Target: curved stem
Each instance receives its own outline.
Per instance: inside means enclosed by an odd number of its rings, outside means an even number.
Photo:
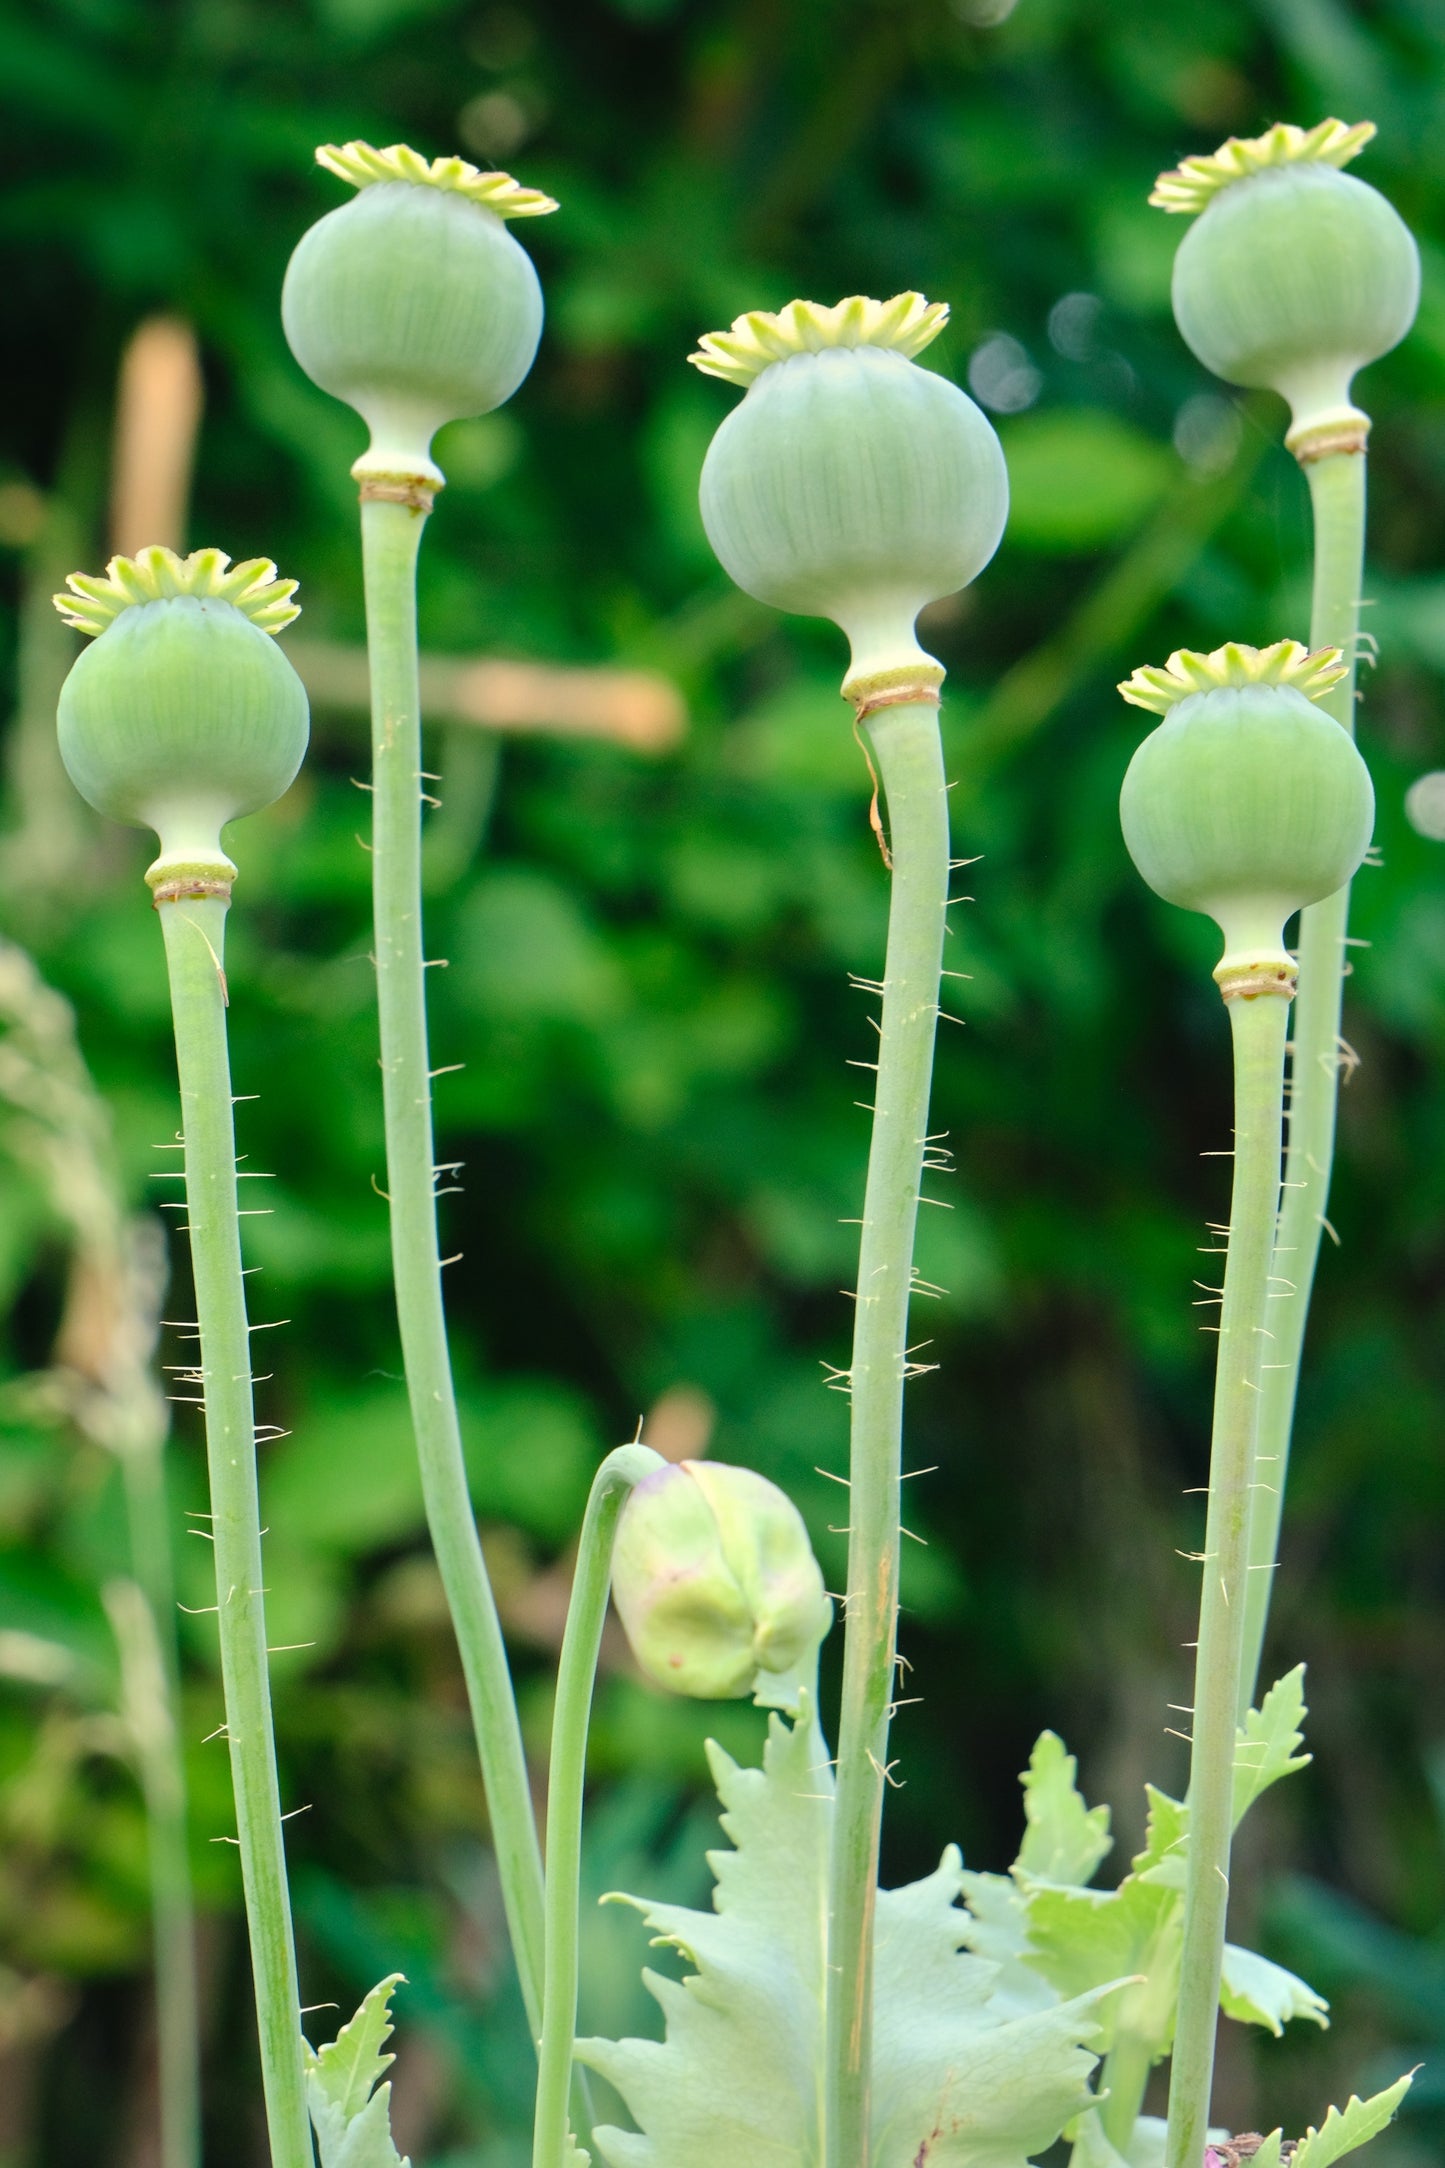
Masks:
[[[1302,1349],[1327,1206],[1334,1149],[1341,1050],[1340,1030],[1349,900],[1349,886],[1300,914],[1298,991],[1294,1018],[1287,1162],[1277,1243],[1270,1324],[1276,1340],[1271,1359],[1280,1366],[1263,1377],[1258,1430],[1259,1478],[1251,1514],[1249,1594],[1239,1717],[1248,1709],[1256,1691],[1278,1544]],[[1352,735],[1355,722],[1355,667],[1366,516],[1366,461],[1364,452],[1337,454],[1306,465],[1316,528],[1310,646],[1340,648],[1349,673],[1319,702]]]
[[[949,869],[948,818],[937,708],[921,703],[880,710],[867,726],[886,796],[892,843],[893,871],[876,1093],[860,1252],[851,1376],[850,1519],[845,1644],[829,1915],[825,2153],[828,2168],[869,2168],[873,1939],[879,1845],[895,1664],[903,1391],[914,1234],[925,1144]]]
[[[1275,994],[1229,1001],[1234,1051],[1235,1089],[1234,1170],[1216,1379],[1208,1504],[1194,1691],[1185,1902],[1178,2013],[1170,2084],[1166,2168],[1201,2168],[1208,2124],[1229,1884],[1237,1710],[1245,1624],[1256,1422],[1264,1365],[1275,1358],[1269,1288],[1280,1193],[1283,1072],[1289,1002]]]
[[[429,1528],[458,1642],[486,1790],[505,1911],[532,2033],[537,2038],[542,2018],[543,1936],[542,1867],[522,1741],[503,1636],[470,1502],[446,1333],[437,1227],[431,1090],[425,1009],[421,901],[421,749],[415,610],[415,566],[425,516],[407,505],[366,499],[361,506],[373,726],[373,877],[376,957],[393,1265],[400,1335]]]
[[[630,1490],[664,1461],[646,1446],[633,1443],[610,1452],[594,1478],[583,1525],[560,1658],[553,1720],[547,1801],[545,1912],[545,1987],[533,2141],[533,2168],[568,2168],[568,2095],[571,2089],[578,1986],[578,1928],[582,1823],[588,1732],[597,1661],[609,1598],[612,1554],[617,1521]]]
[[[242,1874],[249,1929],[272,2168],[312,2168],[313,2156],[304,2084],[299,2003],[270,1704],[249,1344],[237,1211],[233,1109],[226,1034],[223,954],[226,902],[213,897],[161,903],[159,913],[165,938],[181,1095],[186,1197],[200,1340],[223,1685]]]

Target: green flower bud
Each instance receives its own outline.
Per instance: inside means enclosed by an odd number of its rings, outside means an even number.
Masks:
[[[833,619],[849,637],[853,656],[844,691],[915,682],[938,684],[943,672],[915,640],[914,622],[921,607],[969,583],[993,556],[1007,513],[1007,474],[999,441],[980,408],[948,380],[915,366],[913,359],[946,323],[947,309],[910,292],[883,303],[855,296],[830,308],[796,300],[777,316],[758,312],[736,319],[731,332],[707,335],[691,359],[703,372],[746,386],[746,397],[718,429],[704,463],[700,491],[703,526],[724,568],[742,589],[778,609]]]
[[[1351,737],[1311,702],[1343,676],[1337,649],[1309,655],[1296,641],[1260,650],[1230,644],[1207,656],[1180,650],[1163,669],[1141,669],[1119,689],[1127,701],[1165,715],[1163,723],[1137,748],[1120,793],[1125,842],[1140,874],[1166,900],[1214,917],[1224,934],[1225,954],[1215,974],[1226,997],[1292,991],[1295,967],[1283,944],[1285,920],[1295,911],[1338,891],[1358,869],[1373,830],[1374,798],[1368,771]]]
[[[292,256],[283,285],[282,318],[292,353],[313,382],[359,412],[371,430],[371,447],[352,471],[360,480],[419,478],[437,487],[443,479],[429,457],[432,436],[444,423],[489,412],[510,398],[531,368],[543,322],[542,296],[532,261],[508,231],[507,220],[553,212],[554,201],[500,173],[483,173],[460,158],[426,160],[402,144],[383,151],[357,142],[318,149],[317,162],[358,188],[356,199],[325,216],[303,236]]]
[[[58,703],[59,745],[64,764],[77,789],[96,809],[119,821],[156,830],[162,854],[148,876],[153,884],[228,883],[234,872],[220,845],[223,825],[272,802],[288,788],[298,770],[308,742],[308,703],[300,679],[271,636],[297,617],[294,581],[277,579],[274,564],[261,558],[233,566],[220,550],[201,550],[184,559],[159,546],[112,560],[103,579],[75,573],[54,603],[69,624],[95,638],[70,670]]]
[[[613,1558],[613,1598],[637,1661],[648,1678],[671,1691],[702,1698],[731,1698],[754,1692],[760,1700],[788,1707],[831,1622],[831,1605],[800,1514],[779,1488],[751,1470],[719,1463],[686,1461],[659,1469],[635,1486],[619,1519]]]
[[[1200,214],[1180,245],[1173,273],[1173,306],[1181,335],[1205,366],[1230,383],[1280,392],[1293,409],[1288,441],[1302,458],[1361,447],[1369,421],[1350,401],[1354,373],[1398,344],[1412,325],[1420,294],[1419,256],[1413,238],[1391,205],[1371,186],[1339,170],[1375,135],[1374,124],[1328,121],[1307,132],[1283,123],[1256,140],[1231,139],[1212,157],[1187,159],[1178,171],[1161,175],[1149,201],[1170,211]]]

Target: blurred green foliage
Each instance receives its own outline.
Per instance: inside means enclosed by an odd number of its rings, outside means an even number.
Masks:
[[[1167,311],[1176,223],[1144,206],[1157,169],[1278,118],[1375,117],[1382,133],[1362,166],[1421,235],[1428,280],[1417,334],[1373,372],[1371,626],[1382,648],[1361,724],[1379,795],[1382,869],[1361,875],[1336,1228],[1318,1292],[1273,1638],[1279,1667],[1309,1659],[1314,1772],[1262,1812],[1236,1886],[1248,1912],[1286,1857],[1395,1936],[1427,1938],[1417,2005],[1348,1934],[1334,1934],[1340,2023],[1319,2041],[1231,2045],[1222,2080],[1234,2124],[1303,2122],[1434,2035],[1445,1856],[1430,1780],[1445,1741],[1441,1301],[1445,1294],[1445,858],[1404,823],[1403,788],[1445,757],[1438,710],[1445,663],[1445,18],[1432,0],[1023,0],[1,0],[2,648],[14,690],[2,920],[74,1002],[137,1203],[177,1128],[160,946],[139,879],[146,843],[90,823],[46,760],[53,687],[72,649],[44,599],[65,571],[104,559],[109,419],[120,350],[138,319],[165,307],[197,326],[208,393],[188,543],[270,555],[301,580],[307,636],[363,636],[351,463],[361,427],[302,380],[282,344],[276,301],[288,249],[338,194],[311,149],[355,135],[503,164],[562,199],[563,213],[529,230],[550,306],[539,365],[508,412],[449,431],[420,597],[428,648],[660,668],[685,690],[693,725],[679,755],[651,762],[604,744],[507,741],[492,803],[449,834],[429,903],[435,1057],[443,1156],[465,1164],[444,1225],[473,1492],[514,1636],[531,1740],[543,1739],[558,1578],[592,1465],[664,1391],[686,1384],[717,1406],[716,1449],[786,1483],[833,1570],[846,1411],[821,1369],[842,1359],[866,1131],[855,1079],[887,900],[830,628],[784,623],[732,592],[706,552],[694,502],[701,453],[732,396],[682,365],[697,335],[746,307],[916,286],[954,309],[931,360],[993,402],[1016,478],[1016,519],[991,570],[926,625],[950,672],[946,720],[958,854],[970,858],[934,1105],[960,1165],[919,1246],[936,1374],[915,1386],[906,1599],[911,1682],[885,1865],[900,1880],[957,1836],[976,1867],[1013,1856],[1018,1770],[1043,1723],[1063,1730],[1134,1848],[1146,1775],[1181,1782],[1165,1703],[1181,1699],[1207,1420],[1211,1343],[1195,1331],[1196,1231],[1223,1201],[1228,1036],[1207,973],[1212,933],[1143,894],[1118,837],[1116,789],[1138,732],[1112,682],[1173,647],[1305,631],[1308,503],[1270,406],[1235,405],[1191,363]],[[243,1152],[276,1177],[248,1237],[275,1380],[262,1388],[272,1639],[282,1744],[308,1999],[345,2002],[401,1966],[397,2137],[434,2167],[501,2168],[523,2158],[529,2058],[506,1974],[458,1668],[423,1536],[390,1303],[371,970],[359,720],[320,713],[313,759],[286,802],[238,832],[232,1021]],[[114,1683],[98,1584],[123,1565],[122,1517],[108,1458],[13,1385],[0,1413],[0,2159],[57,2168],[146,2157],[145,1893],[139,1807],[104,1724]],[[599,1706],[591,1883],[699,1894],[703,1731],[747,1751],[752,1712],[661,1703],[615,1669]],[[206,1950],[213,2168],[260,2158],[225,1775],[211,1632],[187,1615],[187,1728]],[[48,1364],[65,1285],[63,1229],[43,1185],[15,1153],[0,1161],[0,1290],[11,1379]],[[636,1923],[606,1911],[591,1924],[588,2031],[639,2025]],[[179,1518],[205,1501],[194,1411],[178,1408],[172,1469],[185,1602],[203,1606],[209,1558]],[[1381,2168],[1438,2157],[1439,2087],[1376,2149]],[[452,775],[476,747],[449,729],[433,765]],[[183,1244],[168,1316],[186,1317]]]

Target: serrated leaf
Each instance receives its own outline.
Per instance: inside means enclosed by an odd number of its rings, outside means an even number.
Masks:
[[[1114,1891],[1093,1891],[1038,1885],[1029,1894],[1030,1950],[1026,1961],[1062,1996],[1074,1997],[1120,1980],[1132,1980],[1104,2010],[1102,2044],[1107,2052],[1120,2031],[1127,2031],[1148,2045],[1154,2060],[1164,2053],[1172,2037],[1180,1937],[1180,1902],[1175,1892],[1131,1876]]]
[[[404,1975],[394,1973],[375,1987],[334,2041],[316,2051],[304,2044],[308,2101],[323,2168],[410,2168],[410,2163],[398,2155],[390,2131],[390,2085],[382,2080],[395,2058],[381,2051],[392,2030],[389,1999]]]
[[[1296,1975],[1256,1953],[1227,1943],[1224,1950],[1220,2003],[1225,2015],[1237,2021],[1263,2025],[1278,2038],[1291,2019],[1308,2019],[1323,2028],[1329,2028],[1329,2003]]]
[[[1235,1826],[1261,1794],[1282,1777],[1308,1766],[1312,1756],[1298,1752],[1303,1742],[1303,1723],[1307,1712],[1303,1696],[1305,1665],[1299,1664],[1272,1687],[1257,1710],[1251,1709],[1237,1735],[1233,1797],[1233,1814]]]
[[[1151,1785],[1146,1785],[1148,1812],[1145,1849],[1133,1860],[1133,1872],[1141,1879],[1182,1892],[1185,1886],[1188,1821],[1188,1807]]]
[[[961,1917],[965,1948],[998,1967],[993,1992],[995,2005],[1019,2016],[1045,2008],[1058,1999],[1048,1984],[1026,1961],[1029,1948],[1028,1896],[1015,1877],[965,1870],[959,1878],[966,1911]]]
[[[1353,2095],[1343,2111],[1331,2106],[1320,2129],[1310,2129],[1292,2155],[1291,2168],[1327,2168],[1378,2135],[1392,2120],[1414,2077],[1412,2072],[1366,2102]]]
[[[1249,2168],[1281,2168],[1282,2129],[1277,2129],[1264,2138],[1251,2163]]]
[[[794,1725],[773,1716],[762,1769],[741,1769],[715,1747],[709,1751],[732,1849],[709,1855],[716,1880],[712,1912],[634,1901],[659,1939],[682,1951],[694,1970],[681,1982],[645,1975],[666,2020],[666,2040],[581,2041],[577,2053],[620,2091],[640,2130],[598,2129],[595,2144],[616,2168],[818,2168],[832,1774],[827,1749],[809,1710]],[[971,1922],[957,1904],[963,1870],[951,1850],[935,1874],[904,1890],[880,1893],[876,1930],[874,2110],[877,2157],[940,2168],[1022,2168],[1087,2104],[1096,1994],[1020,2016],[994,1998],[996,1969],[962,1949]]]
[[[1075,1886],[1087,1885],[1111,1845],[1109,1807],[1087,1808],[1076,1784],[1077,1763],[1054,1732],[1046,1731],[1039,1738],[1022,1779],[1026,1828],[1017,1863],[1019,1871],[1033,1879]]]
[[[1010,2168],[1049,2146],[1084,2104],[1094,2059],[1079,2042],[1099,2029],[1088,2017],[1089,1996],[1018,2017],[995,2012],[991,1969],[960,1953],[965,1920],[958,1906],[962,1860],[951,1846],[934,1875],[900,1890],[879,1892],[875,1968],[874,2157],[880,2161],[926,2161],[930,2168]]]

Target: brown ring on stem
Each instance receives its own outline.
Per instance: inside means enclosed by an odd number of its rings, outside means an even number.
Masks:
[[[862,723],[873,712],[890,706],[929,704],[937,707],[941,705],[941,695],[937,682],[924,681],[869,692],[861,689],[846,695],[853,701],[857,722]]]
[[[380,501],[398,503],[424,514],[431,513],[439,484],[427,478],[416,476],[378,476],[364,475],[359,480],[359,501]]]
[[[218,874],[196,874],[166,875],[151,884],[154,906],[158,908],[163,904],[191,898],[213,898],[229,902],[232,894],[232,878]]]
[[[1291,999],[1295,992],[1298,966],[1290,960],[1272,960],[1245,964],[1221,965],[1214,974],[1223,1000],[1226,1004],[1236,1000],[1251,1000],[1266,995]]]
[[[1286,435],[1285,444],[1302,466],[1339,454],[1363,454],[1372,423],[1366,415],[1358,414],[1306,425],[1298,431],[1292,430]]]

